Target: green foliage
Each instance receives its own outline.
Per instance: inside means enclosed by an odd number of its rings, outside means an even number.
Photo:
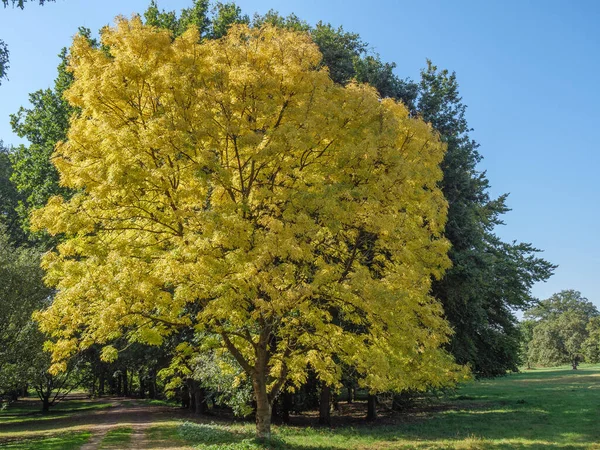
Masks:
[[[13,7],[17,6],[19,8],[23,9],[28,0],[2,0],[3,6],[6,8],[10,3]],[[49,2],[53,2],[56,0],[38,0],[39,4],[39,5],[43,5],[45,3]]]
[[[0,86],[3,79],[7,79],[7,74],[9,67],[9,58],[10,54],[7,46],[5,42],[0,39]]]
[[[593,363],[600,363],[600,317],[594,317],[589,320],[586,329],[588,336],[582,346],[582,351],[584,355],[586,361]]]
[[[574,311],[567,311],[550,319],[543,320],[534,327],[532,339],[529,344],[528,357],[532,362],[546,366],[558,365],[568,363],[575,369],[584,358],[582,351],[582,345],[588,336],[586,326],[588,321],[584,316]]]
[[[568,363],[575,369],[587,356],[591,362],[597,361],[596,339],[600,313],[594,305],[577,291],[573,290],[564,290],[539,303],[524,314],[534,322],[532,337],[528,345],[528,357],[532,362],[546,366]]]
[[[15,248],[9,239],[8,235],[4,229],[0,229],[0,392],[15,389],[28,380],[27,374],[32,364],[38,357],[41,350],[41,342],[35,338],[38,332],[31,318],[32,312],[44,306],[51,292],[42,282],[43,272],[40,266],[40,252],[34,249],[22,248]]]
[[[502,223],[499,217],[509,209],[505,206],[506,195],[492,201],[488,195],[489,183],[484,172],[478,171],[477,165],[481,160],[477,143],[469,137],[470,129],[465,116],[466,108],[461,99],[455,74],[439,69],[428,60],[428,67],[421,72],[420,93],[417,108],[420,115],[438,131],[448,146],[442,166],[444,177],[441,186],[449,205],[445,234],[452,244],[449,255],[454,265],[440,281],[434,282],[433,289],[434,295],[443,302],[445,313],[455,331],[450,348],[458,362],[471,365],[476,373],[482,376],[502,375],[508,370],[516,370],[519,362],[520,339],[517,320],[513,313],[514,309],[524,309],[533,301],[530,290],[535,282],[547,279],[555,267],[535,254],[540,251],[527,243],[503,243],[493,232],[494,227]]]
[[[574,290],[564,290],[553,295],[547,299],[539,302],[538,304],[526,311],[525,316],[538,321],[551,320],[567,312],[574,312],[588,320],[600,314],[595,305],[586,298],[582,296],[581,292]]]
[[[25,235],[22,230],[19,216],[17,210],[21,197],[11,180],[13,169],[10,157],[10,150],[3,147],[2,141],[0,141],[0,227],[3,227],[7,232],[11,242],[17,246],[25,243]]]
[[[232,2],[225,3],[217,2],[212,11],[210,37],[214,39],[220,38],[226,35],[231,25],[236,24],[250,24],[250,16],[242,14],[242,9]]]
[[[66,139],[66,135],[69,125],[69,120],[74,110],[62,96],[72,81],[72,75],[66,70],[67,60],[67,52],[64,48],[59,55],[61,61],[58,67],[58,74],[52,89],[39,90],[29,95],[31,105],[28,109],[22,106],[16,114],[11,115],[11,124],[14,132],[21,138],[25,138],[31,143],[27,146],[21,145],[11,151],[10,157],[13,165],[11,180],[21,196],[17,209],[23,229],[29,232],[29,215],[31,211],[45,205],[48,199],[55,195],[67,197],[71,196],[71,191],[60,186],[58,182],[59,178],[51,159],[52,153],[56,144]],[[29,236],[34,240],[43,240],[48,239],[39,234]]]
[[[196,27],[202,36],[209,32],[210,22],[208,18],[209,0],[194,0],[192,7],[183,9],[179,15],[174,11],[159,10],[156,0],[151,0],[150,4],[143,16],[146,24],[160,28],[170,30],[174,37],[180,36],[190,27]]]

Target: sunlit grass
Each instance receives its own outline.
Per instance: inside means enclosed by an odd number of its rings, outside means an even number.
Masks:
[[[287,426],[273,426],[274,440],[267,448],[254,440],[254,426],[251,422],[239,423],[207,423],[210,419],[193,419],[204,424],[185,423],[169,416],[161,416],[144,434],[150,448],[225,450],[251,450],[264,448],[297,450],[372,449],[522,449],[532,450],[553,449],[600,449],[600,365],[584,366],[575,372],[568,367],[534,370],[495,379],[475,381],[461,387],[432,405],[397,415],[391,425],[378,424],[330,428]],[[27,405],[0,413],[0,447],[12,449],[73,449],[90,436],[84,432],[86,425],[60,414],[82,416],[96,408],[104,408],[108,404],[99,402],[72,401],[64,404],[55,416],[56,422],[28,422],[32,414],[37,414]],[[116,428],[109,431],[101,443],[102,447],[111,449],[132,447],[131,436],[136,424],[120,423]],[[132,404],[150,404],[150,401],[136,401]]]
[[[40,438],[15,440],[1,443],[0,447],[4,449],[15,450],[73,450],[78,449],[89,440],[91,436],[91,432],[82,432],[78,433],[68,433],[45,437]]]
[[[133,430],[131,427],[120,427],[115,429],[108,431],[101,443],[99,449],[119,449],[126,448],[130,443]]]

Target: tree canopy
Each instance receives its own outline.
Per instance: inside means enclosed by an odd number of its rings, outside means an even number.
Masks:
[[[125,333],[131,341],[158,344],[177,328],[192,325],[220,336],[220,346],[231,353],[252,381],[257,402],[257,431],[268,436],[271,403],[286,381],[299,386],[306,378],[308,363],[324,382],[337,383],[340,362],[352,363],[371,391],[444,386],[465,375],[441,348],[451,332],[442,316],[441,305],[429,295],[432,276],[439,277],[448,266],[448,242],[442,237],[447,205],[438,186],[443,146],[428,124],[410,117],[406,107],[390,99],[381,100],[374,89],[357,83],[342,87],[333,83],[325,70],[318,70],[322,55],[306,33],[233,25],[224,39],[200,42],[198,29],[191,28],[173,41],[169,32],[144,25],[138,17],[103,32],[102,43],[109,51],[94,48],[84,36],[75,38],[70,59],[75,81],[64,95],[80,111],[71,122],[67,140],[57,146],[54,158],[63,185],[78,192],[69,200],[55,196],[32,217],[35,226],[67,237],[44,261],[49,280],[58,290],[52,306],[38,317],[43,328],[57,339],[52,348],[58,370],[66,357],[97,342],[105,344]],[[108,344],[102,353],[107,360],[117,355]]]
[[[595,306],[577,291],[573,290],[565,290],[551,296],[526,312],[526,316],[535,323],[532,337],[528,344],[528,359],[535,363],[547,366],[568,363],[572,365],[573,369],[577,368],[578,364],[586,359],[586,354],[591,361],[595,361],[596,355],[595,349],[596,343],[598,318],[600,314]]]

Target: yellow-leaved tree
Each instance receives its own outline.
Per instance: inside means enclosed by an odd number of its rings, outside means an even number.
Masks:
[[[37,316],[43,330],[53,335],[54,370],[60,370],[66,358],[94,343],[105,344],[104,359],[114,358],[117,352],[109,343],[124,334],[133,341],[159,345],[165,336],[184,326],[219,336],[223,351],[230,351],[252,382],[257,406],[257,435],[270,436],[271,404],[286,382],[293,387],[304,382],[309,364],[323,381],[334,386],[340,377],[339,363],[354,366],[370,391],[413,389],[451,384],[465,374],[441,348],[450,333],[439,303],[429,296],[431,276],[440,276],[448,266],[447,241],[442,237],[447,205],[437,185],[444,148],[427,123],[409,117],[405,106],[380,97],[367,85],[336,86],[320,66],[321,55],[307,34],[267,26],[257,29],[234,25],[224,39],[202,42],[193,28],[174,41],[167,31],[146,26],[136,17],[130,20],[122,19],[102,33],[103,49],[93,49],[85,38],[75,37],[69,63],[76,79],[65,96],[80,111],[71,124],[67,141],[58,145],[53,158],[64,185],[78,191],[69,201],[54,196],[32,219],[37,228],[65,236],[63,243],[43,259],[48,281],[58,292],[51,307]]]

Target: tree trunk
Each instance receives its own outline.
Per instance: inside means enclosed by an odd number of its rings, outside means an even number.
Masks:
[[[353,402],[353,388],[352,384],[349,384],[347,387],[347,403],[350,404]]]
[[[156,398],[156,372],[154,368],[149,369],[149,382],[148,384],[149,398],[154,399]]]
[[[331,387],[322,382],[320,399],[319,418],[319,424],[324,425],[331,425],[331,417],[330,413],[331,405]]]
[[[139,369],[138,373],[139,385],[139,397],[143,399],[145,396],[146,389],[144,377],[143,369]]]
[[[103,371],[100,375],[99,382],[98,396],[104,396],[105,392],[105,375]]]
[[[578,368],[578,364],[577,362],[573,362],[572,364],[572,368],[573,370],[577,370]]]
[[[128,369],[124,368],[122,373],[123,381],[123,394],[126,398],[127,397],[130,395],[128,383],[127,370]]]
[[[368,396],[367,403],[367,415],[366,419],[369,421],[373,421],[377,419],[377,399],[376,395],[369,394]]]
[[[42,401],[42,413],[44,414],[48,414],[50,410],[50,405],[49,396],[43,396]]]
[[[187,382],[189,400],[188,405],[190,411],[195,412],[196,407],[195,406],[194,383],[192,379],[188,379]]]
[[[206,397],[206,393],[205,389],[198,386],[197,381],[195,384],[195,390],[194,394],[195,400],[195,414],[200,415],[206,414],[208,407]]]
[[[284,391],[282,396],[281,419],[283,423],[288,424],[290,423],[290,411],[293,405],[293,397],[290,392]]]
[[[266,382],[266,373],[255,375],[253,382],[255,401],[256,399],[256,433],[258,439],[266,440],[270,440],[271,436],[271,422],[272,408],[268,396]]]

